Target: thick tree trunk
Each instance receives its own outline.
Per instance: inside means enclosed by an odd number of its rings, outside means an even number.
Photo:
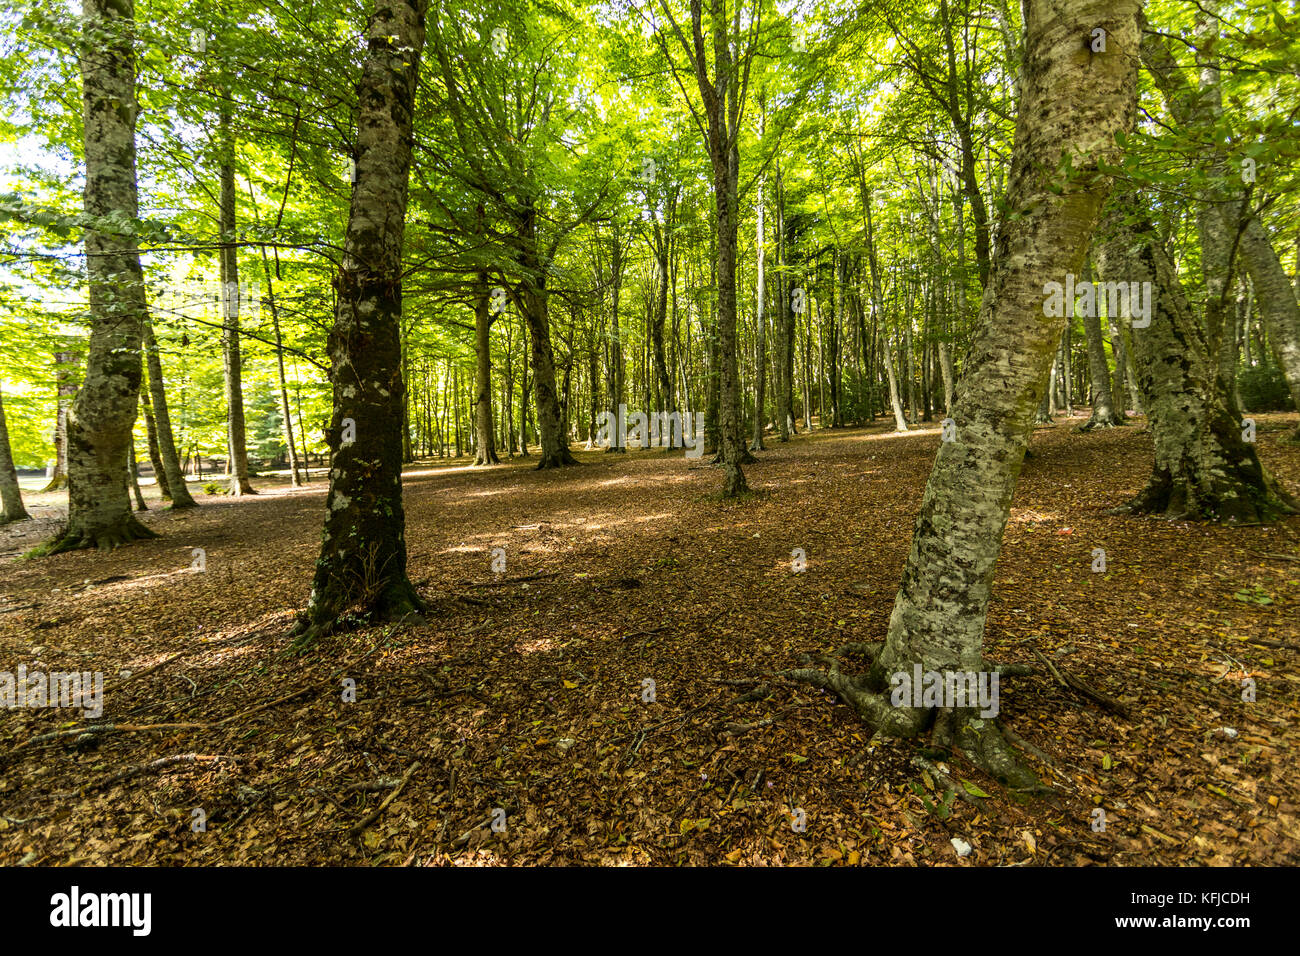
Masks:
[[[489,309],[489,292],[486,273],[480,273],[475,293],[476,392],[475,401],[475,465],[499,465],[499,460],[495,448],[492,413],[490,332],[493,319]]]
[[[1300,411],[1300,306],[1275,250],[1258,218],[1252,215],[1245,225],[1241,240],[1241,252],[1245,266],[1249,273],[1262,320],[1276,357],[1285,377],[1295,408]],[[1291,437],[1291,441],[1300,441],[1300,426]]]
[[[239,284],[236,211],[234,138],[229,100],[223,100],[220,115],[220,129],[222,156],[220,171],[219,220],[222,243],[220,254],[222,291],[221,300],[223,320],[223,364],[225,395],[227,407],[227,438],[230,481],[228,493],[233,496],[256,493],[250,482],[247,456],[245,415],[243,403],[239,312],[242,300]]]
[[[170,494],[174,511],[198,506],[188,489],[176,449],[167,401],[159,351],[149,318],[146,314],[144,321],[144,341],[148,374],[148,389],[155,423],[166,486]]]
[[[1155,446],[1154,471],[1144,491],[1120,510],[1176,518],[1248,523],[1265,521],[1296,510],[1296,501],[1274,481],[1257,457],[1255,445],[1243,439],[1242,421],[1216,356],[1189,305],[1171,261],[1158,241],[1141,197],[1132,191],[1124,195],[1107,222],[1097,266],[1105,279],[1152,284],[1154,304],[1149,327],[1133,330],[1132,342],[1138,373],[1138,383],[1149,418]]]
[[[0,393],[0,524],[25,520],[30,518],[23,504],[11,447],[3,403],[3,395]]]
[[[85,238],[91,331],[85,379],[69,412],[67,425],[69,508],[68,528],[53,543],[52,552],[88,547],[109,549],[133,539],[157,537],[133,516],[127,481],[127,461],[137,409],[142,368],[140,352],[147,307],[136,237],[130,234],[87,229]],[[137,114],[134,57],[134,0],[83,0],[83,49],[80,58],[83,87],[83,131],[85,154],[84,208],[88,217],[135,219],[138,214],[134,133]]]
[[[416,617],[425,606],[408,578],[402,487],[402,417],[406,385],[401,374],[402,251],[411,155],[413,106],[420,54],[424,43],[427,0],[380,0],[371,20],[360,85],[355,186],[352,193],[343,259],[336,279],[337,305],[335,324],[328,338],[334,406],[328,438],[332,454],[326,521],[309,603],[296,630],[300,644],[331,629],[341,614],[353,606],[387,621]]]
[[[1020,764],[993,721],[979,718],[974,708],[891,706],[888,689],[893,674],[912,674],[914,664],[926,671],[988,672],[982,642],[992,582],[1013,493],[1031,431],[1036,407],[1066,319],[1044,315],[1044,284],[1078,272],[1110,182],[1099,165],[1117,166],[1123,157],[1114,134],[1131,130],[1136,116],[1138,0],[1027,0],[1025,56],[1007,200],[1017,217],[1000,222],[998,247],[981,307],[981,324],[956,394],[956,440],[942,442],[924,496],[884,646],[864,680],[803,668],[794,675],[834,690],[882,733],[916,735],[937,718],[934,737],[941,745],[953,741],[974,762],[1014,788],[1037,787],[1034,775]],[[1107,53],[1093,55],[1082,41],[1098,25],[1107,30]],[[1063,177],[1057,164],[1062,155],[1072,156],[1073,173]]]

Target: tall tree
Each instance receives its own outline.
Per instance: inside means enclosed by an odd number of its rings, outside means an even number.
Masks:
[[[179,510],[198,506],[188,489],[177,452],[166,395],[159,350],[150,319],[146,314],[144,321],[144,342],[148,374],[147,378],[151,409],[157,435],[159,455],[163,466],[163,478],[172,501],[172,509]]]
[[[890,735],[915,735],[933,724],[933,739],[943,747],[954,742],[971,760],[1011,786],[1030,788],[1038,783],[1004,739],[995,721],[978,719],[974,709],[891,706],[888,688],[892,674],[922,671],[987,671],[982,642],[992,580],[1015,486],[1033,426],[1035,410],[1066,320],[1045,315],[1044,284],[1081,271],[1088,242],[1112,181],[1102,170],[1123,158],[1115,135],[1132,131],[1136,106],[1139,0],[1025,0],[1026,41],[1007,203],[1011,214],[999,224],[999,238],[981,308],[981,326],[958,387],[954,411],[956,440],[942,443],[924,495],[884,645],[866,676],[853,679],[838,670],[797,669],[793,675],[835,691],[875,728]],[[1083,41],[1096,29],[1106,30],[1106,53],[1093,53]]]
[[[1168,517],[1254,523],[1297,511],[1296,501],[1275,482],[1258,458],[1252,436],[1249,440],[1215,349],[1191,309],[1169,257],[1157,239],[1144,203],[1137,191],[1125,192],[1103,229],[1105,238],[1098,255],[1098,268],[1104,278],[1151,284],[1155,304],[1148,328],[1134,329],[1132,338],[1140,389],[1151,426],[1155,449],[1153,473],[1145,489],[1122,509],[1135,513],[1152,513]]]
[[[80,62],[83,90],[83,132],[85,164],[84,209],[90,223],[84,235],[89,293],[90,338],[85,379],[69,412],[67,426],[69,507],[68,528],[51,544],[53,553],[89,546],[107,550],[134,539],[158,537],[132,515],[127,469],[142,373],[140,352],[147,307],[144,283],[133,225],[138,217],[135,132],[138,110],[135,93],[134,0],[83,0]]]
[[[294,632],[300,645],[331,629],[339,615],[354,605],[388,621],[416,616],[426,607],[408,578],[401,471],[405,385],[401,370],[402,257],[412,146],[412,117],[428,0],[380,0],[369,22],[366,55],[361,78],[356,149],[356,181],[352,192],[343,258],[334,282],[338,304],[329,341],[334,408],[328,435],[332,456],[326,521],[309,603]]]

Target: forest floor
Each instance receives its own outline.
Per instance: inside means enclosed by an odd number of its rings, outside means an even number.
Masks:
[[[238,500],[201,496],[198,510],[143,516],[163,536],[111,552],[19,557],[57,524],[57,496],[32,496],[36,522],[0,530],[0,671],[103,671],[103,717],[55,708],[0,711],[0,864],[903,864],[907,865],[1274,864],[1299,861],[1300,517],[1268,527],[1228,528],[1106,514],[1142,487],[1151,467],[1150,437],[1137,426],[1079,435],[1081,417],[1037,430],[1013,503],[986,627],[988,659],[1034,665],[1036,674],[1003,682],[1000,719],[1049,759],[1028,758],[1054,792],[1033,797],[1010,793],[957,756],[942,764],[971,799],[944,796],[942,783],[916,761],[918,742],[880,741],[828,694],[770,675],[850,641],[882,640],[939,437],[937,425],[898,437],[883,426],[819,431],[771,448],[746,470],[753,494],[731,503],[719,500],[720,471],[672,452],[576,452],[582,467],[536,473],[534,457],[487,469],[423,462],[405,480],[411,576],[433,609],[426,625],[357,626],[292,657],[285,634],[306,596],[322,524],[324,482],[296,490],[262,481],[263,494]],[[1300,448],[1281,444],[1295,416],[1257,416],[1260,456],[1293,491],[1300,491]],[[1042,659],[1119,702],[1125,717],[1062,685]],[[491,548],[505,548],[506,573],[491,573]],[[190,569],[194,548],[206,551],[206,572]],[[793,549],[807,553],[807,571],[792,570]],[[1105,549],[1107,571],[1091,570],[1096,547]],[[1257,700],[1242,701],[1244,679],[1256,681]]]

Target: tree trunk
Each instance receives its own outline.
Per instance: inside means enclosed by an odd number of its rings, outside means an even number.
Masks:
[[[1246,224],[1241,239],[1241,250],[1245,266],[1250,276],[1261,318],[1288,386],[1295,408],[1300,411],[1300,307],[1279,258],[1258,218],[1252,215]],[[1291,436],[1291,441],[1300,441],[1300,426]]]
[[[1110,374],[1106,359],[1099,309],[1085,309],[1082,319],[1085,333],[1092,395],[1091,414],[1088,421],[1079,426],[1080,431],[1112,427],[1124,424],[1122,417],[1116,413],[1110,385]],[[1090,270],[1086,275],[1089,280],[1092,276]]]
[[[30,519],[22,501],[21,492],[14,463],[3,404],[3,395],[0,393],[0,524]]]
[[[1172,262],[1156,238],[1141,196],[1128,192],[1108,219],[1097,266],[1104,277],[1131,283],[1151,282],[1154,304],[1149,327],[1133,330],[1132,342],[1139,382],[1155,445],[1154,471],[1145,489],[1120,511],[1161,515],[1171,518],[1256,523],[1296,511],[1296,501],[1273,480],[1259,460],[1254,443],[1244,440],[1241,417],[1214,351],[1191,310]]]
[[[1138,0],[1029,0],[1025,4],[1027,38],[1007,200],[1016,217],[1000,223],[998,247],[981,307],[981,326],[959,385],[954,410],[956,440],[941,443],[925,492],[884,647],[864,680],[806,668],[794,672],[798,677],[835,691],[881,733],[917,735],[934,720],[936,744],[955,742],[968,758],[1013,788],[1036,788],[1035,776],[1021,764],[993,721],[981,718],[976,708],[891,706],[887,688],[896,674],[912,674],[914,664],[926,671],[988,672],[982,641],[995,566],[1040,394],[1066,319],[1044,315],[1044,282],[1078,272],[1110,181],[1098,167],[1118,165],[1123,157],[1114,134],[1131,130],[1136,116]],[[1107,31],[1107,54],[1091,54],[1082,41],[1100,23]],[[1061,155],[1073,157],[1073,174],[1063,177],[1055,168]]]
[[[55,362],[56,400],[56,420],[53,442],[55,449],[54,471],[41,492],[48,492],[67,488],[67,428],[68,412],[78,389],[74,382],[73,367],[79,359],[76,352],[59,352],[54,354]]]
[[[133,517],[127,481],[127,461],[137,409],[142,367],[140,352],[147,307],[136,237],[126,232],[104,232],[91,228],[85,235],[91,331],[85,379],[67,416],[69,515],[67,528],[53,543],[52,552],[84,547],[112,548],[131,540],[158,536]],[[83,0],[83,38],[85,46],[79,61],[83,80],[83,128],[85,163],[84,209],[88,217],[136,219],[138,213],[134,132],[138,109],[135,96],[134,31],[134,0]]]
[[[146,444],[156,484],[159,490],[161,500],[170,501],[172,496],[167,481],[159,449],[156,425],[152,410],[145,396],[141,395],[141,408],[145,420],[146,430]]]
[[[144,321],[144,341],[148,371],[148,389],[156,427],[166,486],[171,496],[173,510],[181,510],[198,506],[188,489],[177,452],[166,397],[159,350],[149,318],[146,314]]]
[[[286,382],[283,344],[278,312],[278,306],[266,249],[262,247],[262,256],[267,293],[267,301],[272,320],[277,362],[277,380],[284,433],[291,474],[291,487],[300,487],[303,483],[294,435]],[[277,254],[277,270],[279,260]]]
[[[480,273],[475,293],[476,390],[475,403],[475,465],[494,465],[500,463],[495,448],[492,412],[490,331],[493,320],[489,310],[489,293],[486,273]]]
[[[406,386],[401,374],[402,250],[411,160],[412,118],[420,52],[424,44],[426,0],[381,0],[371,19],[360,84],[356,169],[342,262],[334,282],[337,294],[336,321],[328,339],[334,407],[328,438],[332,454],[326,521],[309,603],[296,631],[300,645],[329,630],[349,607],[357,607],[384,621],[414,617],[426,607],[408,578],[402,486],[402,417]]]
[[[756,210],[756,320],[755,361],[755,410],[753,434],[750,451],[764,450],[763,432],[766,421],[765,409],[766,393],[766,360],[765,301],[766,297],[764,204],[763,200],[764,184],[760,178],[757,189]]]
[[[241,303],[238,266],[235,178],[235,153],[230,100],[223,98],[220,113],[220,131],[222,155],[220,170],[219,220],[222,243],[220,254],[222,292],[221,301],[223,320],[223,363],[225,394],[227,409],[227,442],[229,454],[229,495],[257,494],[249,481],[246,441],[246,428],[243,402],[239,312]]]

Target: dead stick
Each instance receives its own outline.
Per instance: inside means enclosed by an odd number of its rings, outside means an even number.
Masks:
[[[356,824],[349,831],[349,836],[356,836],[366,827],[377,819],[396,798],[402,791],[412,775],[421,765],[419,761],[415,761],[406,771],[397,787],[390,793],[372,813]]]

